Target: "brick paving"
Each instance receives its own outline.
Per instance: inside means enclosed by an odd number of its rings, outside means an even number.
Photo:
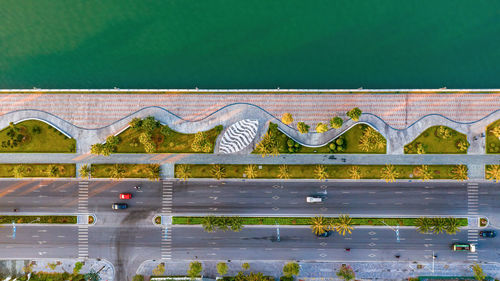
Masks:
[[[294,116],[295,122],[302,121],[312,124],[320,122],[326,122],[334,115],[343,115],[348,110],[354,107],[360,107],[364,112],[374,114],[380,117],[392,127],[402,129],[428,114],[441,114],[453,120],[460,122],[472,122],[484,117],[492,112],[500,109],[500,93],[455,93],[437,94],[421,93],[399,94],[375,94],[371,93],[353,94],[242,94],[63,94],[46,93],[42,94],[0,94],[0,115],[17,110],[29,109],[42,110],[55,115],[77,126],[87,128],[98,128],[103,127],[146,107],[156,106],[166,109],[184,119],[192,121],[198,120],[225,106],[236,103],[248,103],[261,107],[278,118],[285,112],[289,112]]]

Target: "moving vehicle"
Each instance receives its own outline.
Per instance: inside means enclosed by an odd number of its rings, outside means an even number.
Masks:
[[[131,197],[133,196],[129,193],[120,193],[119,198],[121,199],[125,199],[125,200],[133,198]]]
[[[464,243],[454,243],[452,247],[453,251],[466,251],[475,252],[476,250],[476,248],[474,244]]]
[[[125,203],[113,203],[112,206],[113,211],[114,210],[125,209],[129,206]]]
[[[316,236],[320,237],[328,237],[332,235],[333,233],[333,231],[331,230],[327,231],[326,231],[323,233]]]
[[[306,197],[306,202],[309,203],[319,203],[323,201],[323,198],[319,196],[310,196]]]
[[[496,237],[496,232],[492,230],[486,230],[484,231],[480,231],[479,234],[481,237],[488,238],[492,238]]]

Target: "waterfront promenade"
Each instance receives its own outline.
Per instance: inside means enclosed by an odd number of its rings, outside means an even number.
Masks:
[[[159,89],[158,93],[139,93],[144,91],[121,93],[107,93],[83,94],[48,93],[45,89],[22,94],[4,91],[0,92],[0,116],[15,111],[30,109],[43,111],[65,120],[76,126],[91,129],[107,126],[127,116],[147,107],[160,107],[186,120],[193,121],[202,119],[226,106],[241,103],[254,105],[279,118],[287,111],[294,116],[294,123],[290,126],[295,126],[296,122],[303,121],[313,126],[319,122],[326,122],[335,115],[343,115],[351,108],[358,107],[365,113],[370,113],[378,116],[394,128],[403,129],[425,116],[431,114],[439,114],[458,122],[471,122],[476,121],[500,109],[500,91],[475,93],[469,92],[465,93],[375,93],[367,91],[356,93],[323,93],[305,92],[304,94],[275,92],[266,94],[265,89],[253,94],[246,91],[239,93],[212,93],[208,91],[200,91],[200,93],[163,93]]]

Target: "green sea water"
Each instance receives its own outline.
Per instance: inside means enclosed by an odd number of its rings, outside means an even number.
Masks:
[[[195,88],[436,88],[500,88],[500,1],[462,0],[331,0],[327,1],[301,0],[97,0],[0,0],[0,88]]]

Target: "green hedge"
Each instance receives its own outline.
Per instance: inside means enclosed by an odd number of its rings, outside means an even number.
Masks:
[[[38,224],[77,224],[77,216],[0,216],[0,224],[9,224],[13,222],[13,221],[18,224],[25,224],[29,223]],[[38,221],[34,221],[38,219]]]

